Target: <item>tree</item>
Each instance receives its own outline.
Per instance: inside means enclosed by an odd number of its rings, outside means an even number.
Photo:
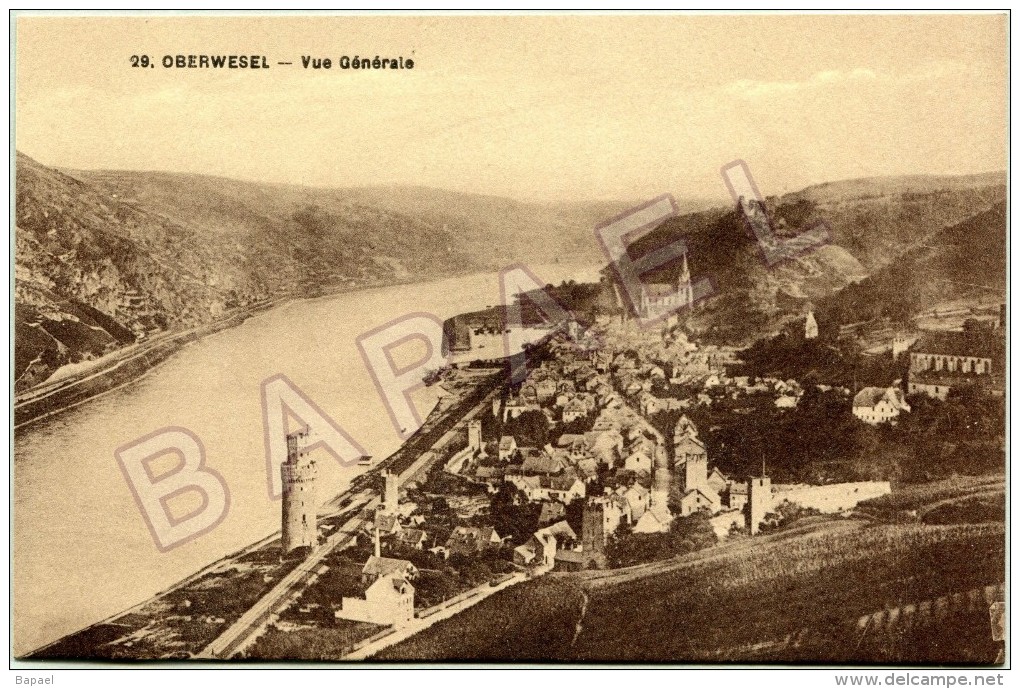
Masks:
[[[508,420],[504,428],[504,434],[513,435],[519,444],[525,446],[542,447],[547,443],[550,425],[544,411],[532,409],[523,412],[517,418]]]

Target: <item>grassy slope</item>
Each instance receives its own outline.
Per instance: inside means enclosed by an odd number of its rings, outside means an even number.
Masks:
[[[883,608],[918,602],[1002,581],[1004,569],[1004,531],[1001,523],[937,526],[820,520],[774,536],[733,543],[676,560],[635,569],[628,575],[605,579],[603,574],[562,575],[535,581],[508,590],[451,619],[381,653],[380,659],[533,660],[703,662],[730,661],[893,662],[900,661],[990,662],[986,655],[994,652],[988,639],[971,629],[975,621],[965,615],[949,618],[931,635],[939,644],[906,644],[903,639],[870,638],[858,647],[857,617]],[[590,597],[583,620],[580,613],[583,595]],[[944,499],[945,485],[932,494]],[[961,482],[962,495],[974,488]],[[582,628],[575,641],[576,623]]]

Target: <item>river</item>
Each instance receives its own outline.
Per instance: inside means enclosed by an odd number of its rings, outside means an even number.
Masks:
[[[441,319],[499,303],[498,274],[481,274],[426,283],[372,289],[288,303],[190,345],[138,381],[30,426],[16,436],[13,521],[14,652],[18,655],[137,604],[215,560],[279,529],[280,503],[267,498],[260,395],[261,381],[283,372],[371,454],[381,459],[401,444],[356,347],[356,336],[406,313],[428,311]],[[212,532],[163,554],[157,550],[114,458],[115,448],[166,426],[184,426],[200,438],[205,448],[207,465],[222,474],[231,494],[228,517]],[[597,280],[597,267],[559,264],[533,268],[543,282]],[[338,493],[363,468],[323,463],[320,481],[322,497]],[[428,388],[414,398],[423,418],[436,402]]]

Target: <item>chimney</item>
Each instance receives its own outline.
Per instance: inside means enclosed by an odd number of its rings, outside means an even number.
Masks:
[[[377,557],[381,557],[381,551],[380,534],[377,526],[374,531],[374,555]]]

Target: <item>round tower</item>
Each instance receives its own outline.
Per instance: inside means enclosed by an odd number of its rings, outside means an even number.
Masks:
[[[317,533],[317,506],[315,488],[317,473],[315,462],[300,445],[307,436],[307,431],[288,435],[287,440],[288,458],[281,466],[281,474],[283,489],[282,514],[282,549],[285,554],[299,547],[315,548],[318,544]]]
[[[468,447],[477,452],[482,449],[482,424],[480,420],[471,420],[468,424]]]

